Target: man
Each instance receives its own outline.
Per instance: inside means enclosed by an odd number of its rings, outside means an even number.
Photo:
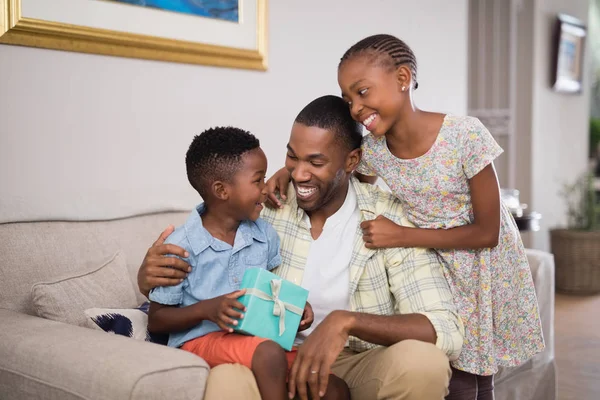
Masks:
[[[446,395],[450,375],[449,360],[458,357],[463,340],[463,329],[440,265],[434,252],[424,249],[370,249],[364,246],[361,223],[377,218],[387,218],[399,224],[408,225],[399,201],[375,186],[358,182],[352,175],[360,160],[361,126],[352,120],[347,104],[338,96],[324,96],[308,104],[296,118],[287,148],[286,167],[292,179],[286,202],[277,210],[264,208],[261,217],[272,224],[280,237],[282,262],[277,274],[308,289],[315,314],[313,326],[298,336],[298,352],[289,375],[290,396],[318,398],[326,388],[329,372],[347,381],[354,399],[441,399]],[[161,244],[171,231],[165,231],[148,252],[138,275],[140,290],[146,294],[152,287],[178,283],[189,266],[181,259],[163,256],[171,253],[184,258],[184,250]],[[246,367],[224,365],[211,370],[205,398],[260,398],[252,374]]]

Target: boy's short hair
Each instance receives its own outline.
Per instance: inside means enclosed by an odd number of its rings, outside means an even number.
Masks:
[[[200,134],[195,136],[186,154],[186,169],[189,182],[204,200],[210,193],[210,186],[216,181],[231,181],[234,175],[238,172],[242,165],[242,156],[247,152],[259,148],[260,142],[254,135],[241,129],[233,127],[215,127],[204,131]]]
[[[295,121],[309,127],[316,127],[328,130],[333,132],[338,140],[350,151],[361,147],[363,135],[362,124],[358,123],[352,118],[348,104],[340,97],[332,95],[327,95],[318,98],[309,103],[296,117]]]

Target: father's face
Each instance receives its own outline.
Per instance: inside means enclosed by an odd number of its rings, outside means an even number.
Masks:
[[[299,207],[309,212],[317,210],[339,197],[345,198],[346,194],[344,190],[347,186],[353,166],[349,164],[349,153],[339,141],[337,141],[333,132],[317,127],[311,127],[298,123],[294,123],[289,141],[285,165],[291,176],[291,181],[295,188]]]

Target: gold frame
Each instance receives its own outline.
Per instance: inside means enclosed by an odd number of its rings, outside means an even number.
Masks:
[[[21,12],[21,0],[0,0],[0,43],[7,44],[95,54],[185,63],[266,71],[267,67],[267,0],[257,0],[257,50],[251,50],[193,42],[93,28],[22,17]]]

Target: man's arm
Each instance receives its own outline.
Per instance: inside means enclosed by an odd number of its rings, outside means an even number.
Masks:
[[[191,270],[190,265],[181,259],[189,257],[188,252],[181,247],[171,244],[164,244],[165,240],[174,230],[174,226],[169,226],[161,233],[159,237],[148,250],[139,269],[137,278],[139,290],[144,296],[148,297],[151,289],[161,286],[173,286],[181,283]],[[177,256],[179,257],[167,257],[168,255]]]

